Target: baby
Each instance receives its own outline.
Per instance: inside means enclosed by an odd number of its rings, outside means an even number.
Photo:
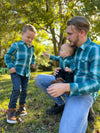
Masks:
[[[67,43],[65,45],[64,43],[61,47],[60,52],[60,56],[57,56],[51,55],[45,52],[43,52],[43,54],[52,60],[59,61],[59,65],[60,69],[58,73],[58,74],[55,75],[55,79],[57,80],[53,80],[52,79],[51,84],[55,83],[64,82],[69,83],[73,82],[74,78],[74,74],[73,76],[75,67],[74,65],[73,56],[75,51],[76,50]]]

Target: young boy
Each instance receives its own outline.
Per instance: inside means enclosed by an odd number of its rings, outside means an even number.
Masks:
[[[73,74],[74,68],[75,70],[73,59],[73,55],[75,51],[76,50],[72,47],[67,43],[68,44],[64,44],[61,46],[60,55],[60,56],[49,55],[48,53],[44,52],[44,55],[51,59],[52,60],[59,61],[59,65],[60,69],[57,75],[55,76],[56,80],[52,80],[51,83],[51,84],[55,83],[64,82],[64,81],[68,83],[74,82],[73,81],[73,76],[74,78]]]
[[[36,31],[35,27],[29,24],[27,24],[23,27],[22,34],[22,40],[18,42],[13,43],[9,50],[8,51],[5,55],[5,62],[10,72],[11,76],[12,84],[13,84],[13,88],[9,104],[7,112],[6,111],[7,121],[9,123],[17,123],[16,116],[15,118],[16,105],[18,97],[20,96],[19,103],[19,108],[20,116],[23,116],[27,114],[25,107],[27,91],[27,86],[30,74],[30,64],[32,64],[32,67],[35,68],[35,63],[34,50],[34,46],[32,45],[31,44],[36,35]]]

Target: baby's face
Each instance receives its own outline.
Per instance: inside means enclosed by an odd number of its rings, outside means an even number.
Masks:
[[[69,46],[65,46],[65,44],[61,46],[60,55],[60,56],[64,58],[72,55],[71,54],[69,51]]]

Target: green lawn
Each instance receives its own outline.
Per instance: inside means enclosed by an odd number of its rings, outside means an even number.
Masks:
[[[30,81],[28,86],[27,99],[27,109],[28,115],[24,117],[22,117],[23,121],[21,123],[19,120],[18,124],[11,125],[11,124],[6,123],[6,117],[5,112],[8,107],[9,99],[11,94],[12,88],[12,84],[10,79],[10,75],[4,74],[5,75],[0,75],[0,133],[38,133],[58,133],[59,128],[59,124],[61,116],[61,114],[50,116],[45,113],[45,110],[50,107],[54,104],[52,100],[38,88],[35,85],[35,78],[38,74],[43,73],[47,74],[51,74],[51,72],[34,72],[31,74]],[[87,130],[87,133],[96,133],[96,131],[97,129],[100,133],[100,95],[97,99],[97,100],[94,105],[94,109],[96,113],[96,119],[94,123],[90,123]],[[17,114],[17,119],[18,117],[18,112]],[[17,107],[18,109],[18,106]]]

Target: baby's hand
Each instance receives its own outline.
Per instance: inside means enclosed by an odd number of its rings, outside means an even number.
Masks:
[[[43,51],[44,56],[48,56],[46,57],[50,58],[50,54],[48,54],[48,53]]]
[[[57,67],[54,72],[54,76],[56,76],[58,73],[60,69],[61,71],[61,68],[59,67]]]
[[[36,65],[35,67],[35,64],[32,64],[32,66],[35,70]]]
[[[67,72],[73,72],[71,71],[73,70],[68,67],[66,67],[65,70]]]
[[[16,71],[15,67],[13,67],[9,69],[10,74],[11,73],[15,73]]]

